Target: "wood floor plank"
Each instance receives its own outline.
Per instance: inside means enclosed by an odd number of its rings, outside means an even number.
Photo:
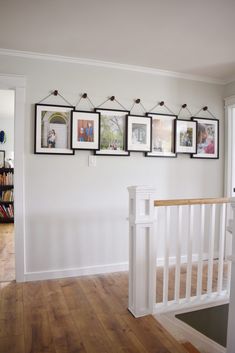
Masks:
[[[82,338],[79,332],[76,327],[75,323],[71,315],[72,314],[58,318],[52,317],[49,313],[49,318],[50,326],[56,353],[85,353],[87,352],[84,345]]]
[[[11,311],[12,312],[0,312],[0,337],[3,337],[15,335],[22,335],[24,334],[23,327],[23,317],[22,313],[15,313]]]
[[[78,283],[82,288],[85,293],[88,300],[91,306],[95,312],[101,323],[107,335],[111,341],[114,347],[118,347],[125,351],[136,353],[140,352],[147,353],[145,348],[138,339],[130,328],[117,311],[117,302],[112,300],[112,296],[110,294],[102,284],[99,285],[98,277],[91,279],[88,278],[86,282],[82,281]],[[95,292],[88,289],[92,287],[92,283],[94,288],[98,288]],[[126,313],[127,308],[123,308]]]
[[[6,312],[23,313],[23,284],[14,282],[6,283],[1,283],[0,286],[1,295],[0,298],[0,312]]]
[[[0,353],[26,353],[25,349],[24,340],[24,335],[14,336],[11,335],[11,337],[8,337],[0,338]]]
[[[0,282],[9,282],[14,280],[15,278],[15,256],[14,235],[14,224],[0,224]]]
[[[119,346],[118,348],[113,347],[112,343],[108,337],[96,313],[90,304],[83,291],[81,287],[76,283],[76,287],[72,286],[69,291],[66,292],[71,295],[67,296],[65,294],[66,301],[69,301],[72,296],[70,291],[75,291],[77,296],[79,297],[79,303],[77,302],[76,308],[70,310],[71,315],[82,338],[83,343],[87,353],[96,353],[100,352],[105,353],[113,353],[120,352]]]
[[[46,310],[42,310],[38,308],[31,310],[31,308],[26,306],[24,313],[24,324],[25,346],[25,352],[28,353],[56,353],[56,352],[50,327],[49,322],[48,314]]]

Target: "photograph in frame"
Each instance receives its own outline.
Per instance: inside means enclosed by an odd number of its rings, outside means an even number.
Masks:
[[[197,150],[196,154],[192,154],[192,158],[217,159],[219,158],[219,120],[215,119],[198,118],[194,117],[193,116],[192,121],[197,121]]]
[[[72,149],[91,150],[97,150],[99,147],[99,123],[100,115],[98,112],[78,111],[72,111]]]
[[[197,123],[196,121],[177,119],[176,122],[176,153],[188,153],[186,154],[196,153],[196,141]]]
[[[177,116],[175,115],[164,114],[152,113],[147,113],[147,116],[152,116],[152,148],[151,152],[147,152],[145,156],[154,157],[176,157],[175,148],[175,123]]]
[[[5,150],[0,150],[0,168],[4,168],[5,166]]]
[[[127,147],[128,151],[146,152],[151,151],[151,125],[152,117],[133,115],[128,115],[127,118]]]
[[[71,148],[71,113],[74,108],[75,107],[58,105],[42,104],[36,104],[35,107],[35,154],[66,154],[71,155],[75,153]]]
[[[95,155],[125,156],[129,156],[129,152],[127,150],[127,116],[129,113],[129,111],[120,110],[112,109],[103,109],[95,109],[96,112],[100,113],[100,130],[99,149],[95,151]]]

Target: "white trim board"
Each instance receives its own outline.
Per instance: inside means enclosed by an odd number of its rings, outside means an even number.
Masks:
[[[48,54],[36,52],[15,50],[9,49],[0,48],[0,55],[28,58],[29,59],[35,59],[53,61],[69,63],[101,67],[130,71],[168,77],[177,78],[208,83],[223,85],[227,84],[227,81],[221,79],[217,79],[205,76],[189,74],[167,70],[165,70],[149,67],[127,64],[105,61],[85,58],[71,57],[52,54]]]
[[[123,271],[129,271],[129,266],[128,262],[123,262],[121,263],[107,264],[101,265],[81,267],[76,268],[60,269],[41,271],[30,272],[26,272],[24,276],[26,281],[44,280],[61,278],[94,275]],[[164,258],[158,258],[156,264],[157,266],[162,267],[164,266]],[[172,256],[169,260],[169,264],[172,265],[176,264],[176,257]],[[187,263],[187,255],[183,255],[181,258],[181,264]],[[193,254],[192,258],[193,262],[198,260],[198,254]],[[203,259],[206,260],[208,259],[208,254],[204,254]]]
[[[25,130],[24,126],[25,108],[25,92],[26,80],[24,76],[14,75],[0,75],[0,89],[13,90],[15,91],[15,102],[14,125],[14,154],[15,158],[14,183],[14,200],[15,238],[15,258],[16,280],[18,282],[24,282],[25,264],[25,202],[24,185],[25,181],[24,176],[24,138]]]
[[[31,272],[26,272],[25,275],[25,280],[27,281],[44,280],[61,278],[74,277],[101,274],[123,271],[128,271],[129,266],[127,262],[122,262],[124,263],[110,264],[84,267],[76,268],[61,269],[45,271]]]

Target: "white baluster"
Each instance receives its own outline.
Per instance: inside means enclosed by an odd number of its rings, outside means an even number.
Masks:
[[[213,204],[211,206],[211,214],[210,218],[211,220],[210,225],[210,229],[209,248],[209,252],[208,267],[207,286],[207,294],[211,295],[210,294],[212,293],[212,289],[213,271],[214,251],[214,246],[215,228],[215,214],[216,206],[217,205]]]
[[[226,208],[226,204],[222,204],[220,208],[220,228],[219,247],[219,255],[218,272],[218,276],[217,289],[218,293],[221,293],[222,289],[223,277],[224,261],[224,257],[225,237],[225,226]]]
[[[156,301],[156,250],[154,238],[154,189],[147,186],[134,186],[128,188],[129,194],[129,305],[129,309],[135,317],[139,317],[153,313]]]
[[[188,230],[188,238],[187,257],[187,267],[186,286],[186,297],[187,301],[189,301],[191,296],[191,291],[192,271],[192,249],[193,235],[193,231],[194,211],[194,206],[190,205],[189,207],[189,211]]]
[[[165,240],[164,259],[164,264],[163,283],[163,304],[166,305],[167,305],[168,299],[168,293],[169,273],[169,251],[170,243],[169,245],[170,235],[170,207],[165,207]]]
[[[180,295],[180,277],[181,257],[181,245],[182,225],[182,206],[177,206],[177,218],[178,220],[176,236],[176,259],[175,278],[175,300],[178,304],[179,303]]]
[[[200,233],[198,241],[199,241],[199,249],[198,260],[197,279],[197,297],[200,297],[202,294],[202,283],[203,263],[203,259],[204,245],[205,225],[205,206],[203,203],[200,208]]]

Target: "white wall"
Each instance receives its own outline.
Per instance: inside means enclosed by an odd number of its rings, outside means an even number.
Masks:
[[[13,73],[25,75],[27,80],[25,160],[26,166],[26,242],[26,272],[40,272],[32,274],[27,278],[41,278],[80,273],[76,269],[94,266],[94,271],[122,268],[116,265],[128,262],[128,225],[126,219],[128,212],[128,199],[127,186],[140,184],[151,185],[157,189],[156,198],[213,197],[223,196],[224,142],[223,86],[129,71],[57,62],[0,56],[1,73]],[[153,158],[146,158],[140,153],[132,153],[130,157],[113,157],[97,156],[97,167],[88,167],[88,151],[78,151],[75,156],[33,155],[34,123],[34,104],[43,98],[53,89],[58,89],[71,103],[76,103],[81,92],[87,92],[96,106],[113,93],[123,105],[130,109],[134,98],[141,98],[144,105],[150,109],[157,101],[164,100],[169,107],[178,114],[181,104],[186,102],[191,111],[195,113],[204,105],[208,105],[210,109],[220,120],[220,160],[194,160],[185,155],[179,155],[177,159]],[[58,98],[52,97],[47,103],[64,103]],[[54,270],[75,269],[64,273]],[[88,104],[84,101],[80,108],[86,109]],[[116,267],[102,267],[113,263]],[[118,107],[111,103],[105,107]],[[141,113],[138,109],[134,113]]]
[[[12,90],[0,90],[0,130],[1,132],[3,130],[6,134],[6,141],[4,144],[0,144],[0,150],[4,150],[6,152],[5,157],[6,159],[13,155],[10,153],[14,151],[14,91]]]

